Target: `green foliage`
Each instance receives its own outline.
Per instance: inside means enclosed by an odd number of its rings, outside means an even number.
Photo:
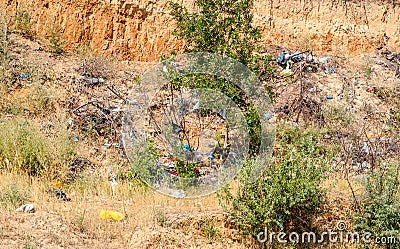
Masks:
[[[176,167],[175,167],[178,172],[178,176],[180,177],[187,178],[195,178],[196,176],[194,169],[196,166],[196,164],[192,162],[186,162],[181,160],[177,160],[176,163]]]
[[[35,249],[35,247],[30,244],[25,244],[24,247],[24,249]]]
[[[161,211],[158,211],[156,215],[156,220],[158,224],[159,224],[162,228],[167,220],[167,218],[165,212]]]
[[[129,175],[138,175],[148,180],[153,180],[159,176],[164,171],[156,164],[159,157],[159,152],[155,146],[153,141],[148,141],[142,145],[136,145],[132,150],[131,158],[133,163],[133,166]]]
[[[69,142],[66,137],[59,136],[52,141],[41,134],[39,130],[31,123],[25,120],[10,120],[8,121],[0,122],[0,168],[9,171],[14,171],[36,176],[54,176],[60,174],[62,171],[69,163],[75,155],[75,151]]]
[[[263,74],[273,74],[270,64],[273,59],[269,56],[260,57],[255,54],[260,36],[260,31],[252,26],[252,15],[253,1],[249,0],[197,0],[195,3],[200,11],[191,13],[188,10],[177,3],[170,3],[172,10],[172,15],[176,22],[177,28],[174,33],[179,39],[185,40],[186,47],[185,48],[186,52],[208,52],[221,54],[237,60],[242,63],[258,75]],[[250,144],[250,155],[257,154],[261,141],[260,135],[261,129],[260,118],[253,105],[245,94],[241,89],[222,77],[217,77],[210,75],[197,75],[181,75],[171,81],[175,88],[186,87],[197,89],[205,88],[215,90],[223,93],[237,104],[242,111],[246,119],[249,128]],[[267,87],[266,91],[272,90]]]
[[[28,193],[25,191],[21,189],[16,185],[14,184],[10,184],[12,185],[7,185],[5,188],[0,191],[0,201],[3,207],[9,209],[15,209],[21,205],[25,204],[28,200]]]
[[[199,8],[199,12],[189,13],[187,9],[181,6],[177,3],[170,3],[172,10],[172,14],[177,23],[177,28],[174,33],[179,38],[187,41],[186,50],[192,52],[210,52],[222,54],[238,60],[246,65],[251,61],[253,53],[256,47],[256,43],[260,37],[260,31],[252,26],[252,15],[253,1],[249,0],[197,0],[196,4]]]
[[[210,241],[211,241],[217,238],[219,235],[218,229],[216,228],[214,220],[210,219],[200,220],[200,228],[206,238]]]
[[[249,160],[243,169],[239,178],[239,190],[234,194],[227,188],[220,196],[220,200],[224,208],[230,213],[241,232],[255,236],[266,227],[271,231],[281,230],[287,232],[295,228],[299,229],[310,228],[313,216],[318,212],[326,191],[319,186],[324,178],[328,163],[332,155],[325,150],[323,145],[319,143],[319,133],[311,130],[302,130],[298,128],[282,127],[278,130],[277,141],[273,159],[266,169],[264,173],[257,181],[250,179],[251,168],[262,162]]]
[[[15,29],[17,33],[26,38],[31,39],[33,38],[34,34],[32,29],[31,18],[30,14],[25,10],[16,9],[15,24]]]
[[[64,51],[63,46],[65,42],[65,41],[62,40],[62,27],[54,22],[48,29],[49,36],[48,34],[47,38],[49,42],[48,47],[48,48],[50,52],[56,54],[60,54]]]
[[[49,166],[48,162],[50,158],[50,153],[48,150],[44,140],[39,134],[36,127],[25,121],[21,122],[15,121],[8,121],[10,122],[1,123],[0,136],[0,167],[12,170],[17,170],[25,172],[32,175],[38,175]]]
[[[359,213],[355,216],[355,228],[364,232],[369,232],[375,237],[388,237],[396,238],[397,242],[396,244],[385,244],[386,248],[400,248],[400,177],[400,169],[398,164],[377,169],[369,175],[364,183],[365,187],[365,191],[362,202],[363,211]]]

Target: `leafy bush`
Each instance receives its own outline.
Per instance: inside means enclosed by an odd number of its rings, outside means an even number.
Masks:
[[[185,40],[186,47],[185,48],[186,52],[205,52],[216,53],[227,56],[237,60],[245,65],[258,75],[262,75],[258,72],[262,68],[263,73],[273,74],[270,65],[272,58],[267,56],[261,58],[255,54],[260,37],[260,33],[258,29],[252,26],[252,14],[253,1],[249,0],[198,0],[194,3],[200,8],[198,12],[190,13],[188,10],[177,3],[169,2],[172,9],[172,15],[176,22],[177,28],[174,32],[177,38]],[[175,88],[186,87],[197,89],[205,88],[219,91],[223,93],[237,104],[241,109],[246,119],[249,128],[250,144],[250,155],[257,153],[261,142],[260,134],[261,130],[260,118],[253,105],[241,89],[225,79],[221,77],[215,77],[211,75],[182,75],[172,80],[172,84]],[[265,89],[271,95],[270,89]]]
[[[226,55],[239,61],[247,65],[251,61],[253,53],[256,47],[256,43],[260,37],[260,31],[252,26],[252,16],[251,12],[253,5],[253,1],[249,0],[197,0],[196,4],[199,8],[198,12],[191,13],[185,8],[176,3],[169,4],[173,9],[172,14],[177,23],[177,28],[174,33],[179,38],[187,41],[185,49],[191,52],[212,52]]]
[[[388,167],[383,167],[375,171],[369,175],[364,183],[365,187],[365,191],[362,202],[363,211],[359,213],[355,216],[355,228],[364,232],[370,232],[374,237],[396,238],[397,243],[393,244],[383,244],[387,248],[400,248],[400,170],[399,165],[392,165]]]
[[[277,141],[273,159],[266,169],[263,175],[256,181],[250,179],[251,168],[260,163],[250,159],[244,167],[239,177],[239,188],[236,193],[226,188],[220,195],[220,200],[223,206],[230,214],[241,232],[255,236],[266,228],[270,231],[283,231],[287,232],[294,228],[298,231],[302,229],[311,229],[313,216],[318,212],[324,198],[325,192],[320,185],[332,154],[327,152],[319,141],[319,134],[315,131],[281,127],[278,131]]]

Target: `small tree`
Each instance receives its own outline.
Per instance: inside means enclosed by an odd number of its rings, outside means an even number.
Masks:
[[[62,27],[54,22],[48,29],[49,35],[47,36],[48,42],[49,40],[48,48],[50,52],[56,54],[60,54],[64,51],[63,48],[65,41],[62,40]]]
[[[393,249],[400,248],[400,176],[400,168],[398,164],[387,166],[382,166],[375,171],[371,172],[364,183],[365,191],[362,202],[363,212],[358,213],[355,218],[355,228],[364,232],[370,232],[374,237],[385,237],[386,241],[382,240],[381,244],[386,248]]]
[[[258,57],[255,53],[258,47],[258,42],[260,38],[260,33],[258,29],[252,26],[252,14],[253,1],[249,0],[198,0],[194,3],[200,8],[198,12],[191,13],[184,7],[176,3],[171,2],[172,14],[176,22],[177,27],[174,33],[176,37],[185,41],[185,52],[205,52],[216,53],[227,56],[237,60],[245,65],[258,75],[258,71],[261,65],[267,65],[266,68],[270,68],[271,57]],[[209,75],[185,75],[173,80],[173,85],[177,88],[184,86],[194,88],[206,88],[216,90],[225,94],[239,106],[244,114],[249,128],[250,144],[250,155],[257,154],[261,141],[260,136],[261,128],[259,115],[257,114],[253,105],[239,88],[223,78]],[[269,73],[273,73],[270,69],[265,71]]]
[[[26,38],[31,39],[34,37],[34,33],[32,29],[31,17],[29,13],[25,10],[18,9],[16,10],[15,21],[15,28],[17,33]]]
[[[197,0],[196,4],[199,8],[199,12],[189,13],[187,9],[176,3],[171,3],[172,14],[177,22],[177,28],[174,33],[177,37],[186,41],[185,51],[190,52],[210,52],[223,54],[238,60],[247,66],[253,59],[253,54],[257,47],[257,43],[260,38],[260,31],[252,26],[252,14],[253,0]]]
[[[253,164],[261,162],[250,161],[245,165],[239,178],[239,189],[233,193],[228,188],[220,194],[220,201],[224,208],[230,213],[241,232],[256,237],[259,232],[263,232],[266,228],[271,232],[281,231],[288,232],[294,229],[298,231],[310,231],[313,227],[313,217],[319,210],[324,198],[325,192],[321,187],[321,181],[324,179],[331,153],[327,152],[319,142],[319,134],[311,130],[305,131],[298,128],[282,127],[278,130],[276,147],[272,160],[261,177],[254,182],[249,179],[249,171]]]

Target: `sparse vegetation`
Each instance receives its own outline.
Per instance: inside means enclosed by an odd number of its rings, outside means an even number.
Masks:
[[[9,210],[14,210],[21,205],[25,203],[28,199],[29,194],[26,190],[15,184],[8,184],[10,185],[2,186],[0,193],[0,201],[3,207]]]
[[[15,21],[15,32],[26,38],[31,39],[34,37],[34,33],[32,29],[31,17],[28,11],[22,9],[18,9],[16,10]]]
[[[386,243],[382,243],[380,244],[386,248],[400,248],[399,243],[391,243],[394,241],[388,239],[391,238],[400,241],[400,200],[400,168],[398,164],[387,165],[387,163],[369,174],[364,182],[365,188],[366,190],[363,197],[362,212],[358,213],[355,218],[355,228],[363,232],[369,232],[374,238],[385,238]]]
[[[63,35],[62,31],[63,31],[61,26],[54,21],[52,25],[48,28],[48,32],[50,34],[47,36],[48,42],[49,40],[48,47],[49,51],[52,53],[56,54],[60,54],[64,51],[63,46],[65,43],[65,42],[62,37]]]
[[[44,176],[51,177],[62,173],[61,169],[65,169],[74,154],[73,146],[69,145],[68,148],[65,148],[65,138],[56,139],[57,143],[55,145],[48,139],[30,122],[26,120],[10,120],[0,122],[0,168],[7,171],[12,172],[26,173],[35,176]]]
[[[219,233],[214,221],[215,220],[209,219],[205,219],[200,221],[200,228],[206,238],[210,241],[212,241],[216,239],[219,235]]]
[[[86,57],[83,60],[82,66],[80,67],[79,72],[82,75],[87,77],[100,78],[107,79],[111,77],[114,73],[114,68],[112,60],[106,56],[102,55],[91,55],[91,54]]]
[[[63,34],[65,28],[55,22],[47,30],[48,49],[43,49],[42,43],[35,40],[34,30],[42,28],[43,18],[32,8],[13,7],[14,1],[6,1],[0,13],[0,218],[3,223],[0,227],[0,245],[8,248],[71,247],[76,248],[97,247],[134,248],[258,248],[377,248],[398,249],[400,244],[363,245],[359,244],[263,244],[250,239],[266,228],[271,232],[291,232],[336,230],[337,220],[347,221],[349,231],[370,232],[376,237],[396,238],[400,243],[400,215],[399,126],[400,122],[398,76],[400,53],[383,50],[363,57],[357,52],[376,47],[376,39],[357,48],[362,40],[346,40],[346,36],[357,29],[357,24],[348,25],[340,20],[329,25],[321,18],[309,32],[299,32],[298,26],[294,32],[276,34],[277,15],[284,9],[286,23],[290,23],[293,6],[284,6],[285,2],[271,1],[271,14],[262,16],[259,9],[254,12],[251,0],[196,0],[194,7],[171,3],[172,13],[176,26],[175,36],[180,40],[169,58],[163,57],[164,64],[169,66],[182,51],[178,45],[183,45],[185,52],[210,52],[228,56],[239,60],[254,72],[265,86],[265,91],[276,100],[268,115],[272,123],[277,116],[278,134],[271,161],[249,157],[242,171],[233,182],[216,196],[212,195],[198,199],[182,198],[185,189],[194,190],[193,184],[177,183],[176,199],[160,195],[139,179],[138,174],[158,184],[157,176],[174,175],[199,181],[213,167],[212,160],[222,161],[229,150],[223,150],[231,142],[225,130],[206,136],[219,152],[211,159],[204,149],[195,150],[192,141],[181,139],[189,148],[175,144],[178,151],[201,153],[204,164],[200,167],[179,157],[161,157],[156,140],[148,139],[132,151],[136,154],[126,154],[121,137],[121,120],[130,104],[134,105],[134,99],[128,97],[132,86],[138,86],[141,78],[139,74],[147,69],[151,63],[113,61],[111,57],[94,53],[88,44],[65,56],[53,56],[63,53],[65,42],[71,33]],[[194,89],[205,88],[216,90],[235,100],[251,129],[251,152],[257,152],[260,117],[242,91],[222,78],[205,75],[188,75],[173,79],[171,89],[188,88]],[[279,67],[274,65],[273,56],[286,49],[275,43],[281,37],[291,38],[285,44],[290,51],[315,48],[315,59],[324,61],[309,70],[300,62],[293,67],[290,78],[275,74]],[[122,17],[112,29],[113,41],[103,48],[114,54],[124,22]],[[103,209],[116,211],[125,215],[122,221],[102,220],[98,212]],[[317,7],[303,1],[297,17],[306,14],[308,19],[313,19],[310,11]],[[151,24],[152,11],[134,7],[133,11]],[[268,163],[268,167],[257,179],[250,176],[251,169]],[[36,213],[16,212],[15,208],[28,203],[34,204]],[[270,22],[271,27],[260,26],[272,35],[260,41],[259,19],[263,24]],[[63,190],[71,200],[66,202],[57,198],[54,189]],[[356,3],[344,0],[343,4],[349,18]],[[200,109],[197,114],[216,120],[213,111]],[[81,39],[93,35],[92,45],[99,46],[91,26]],[[138,42],[150,27],[138,25]],[[165,49],[164,44],[152,43],[150,49]],[[393,18],[387,5],[383,19]],[[393,36],[387,32],[385,42],[393,44]],[[170,106],[171,100],[165,97],[159,104]],[[337,38],[335,29],[344,40],[336,44]],[[55,6],[51,2],[42,4],[53,10]],[[131,118],[145,119],[147,112]],[[112,185],[111,176],[116,176],[117,185]],[[141,52],[136,58],[147,59]],[[350,46],[349,50],[340,51],[343,46]],[[328,27],[320,30],[319,22]],[[252,13],[256,13],[257,20],[252,20]],[[135,33],[126,28],[125,34]],[[322,14],[327,11],[321,4]]]
[[[249,173],[254,164],[266,162],[249,161],[245,166],[239,178],[239,188],[237,192],[227,189],[220,196],[222,204],[231,215],[241,232],[255,236],[266,228],[270,231],[279,231],[288,232],[292,230],[299,231],[313,229],[313,220],[318,213],[324,200],[325,190],[321,187],[321,183],[325,177],[332,154],[326,146],[319,142],[319,135],[317,131],[309,130],[301,130],[300,128],[280,127],[277,136],[276,148],[271,162],[262,176],[258,180],[251,179]]]
[[[165,222],[167,221],[166,214],[162,211],[158,211],[156,215],[156,220],[159,226],[164,226]]]

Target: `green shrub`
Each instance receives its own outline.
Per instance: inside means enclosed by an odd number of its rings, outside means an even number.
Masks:
[[[199,8],[198,12],[191,13],[185,8],[176,3],[170,3],[172,10],[172,15],[176,21],[177,27],[174,33],[177,37],[187,41],[185,49],[189,52],[210,52],[222,54],[238,60],[246,65],[252,61],[252,54],[256,48],[257,42],[260,38],[260,31],[252,26],[252,17],[253,0],[198,0],[194,2]]]
[[[4,189],[1,189],[0,194],[0,201],[3,207],[7,209],[15,209],[21,205],[25,204],[28,200],[28,193],[25,191],[21,189],[16,184],[12,184],[10,185],[6,185]]]
[[[10,120],[8,121],[0,122],[0,169],[37,176],[52,176],[59,175],[72,160],[75,156],[74,148],[66,136],[59,136],[54,138],[54,140],[47,138],[32,124],[25,120]]]
[[[399,165],[392,165],[390,166],[377,169],[369,175],[364,183],[365,187],[365,191],[362,202],[362,206],[363,210],[355,216],[355,228],[361,231],[371,233],[374,239],[376,237],[396,238],[397,243],[393,244],[382,244],[387,248],[400,248],[400,170]]]
[[[325,195],[325,190],[320,185],[324,178],[327,165],[332,155],[325,150],[323,145],[319,143],[319,136],[317,132],[309,130],[305,131],[298,128],[279,128],[278,132],[274,157],[262,176],[254,182],[250,177],[251,168],[262,162],[251,160],[245,165],[239,177],[239,188],[236,192],[226,189],[220,195],[220,200],[223,206],[230,214],[241,232],[255,237],[266,228],[270,231],[283,231],[287,232],[293,229],[311,229],[313,217],[319,210]]]
[[[214,240],[215,239],[219,236],[219,233],[214,221],[210,217],[209,219],[205,219],[200,221],[200,228],[206,238],[210,241]]]
[[[56,54],[60,54],[64,51],[63,46],[65,42],[65,41],[62,40],[62,30],[61,26],[56,24],[57,23],[53,23],[48,29],[49,36],[48,34],[47,38],[49,42],[49,44],[47,45],[50,52]]]
[[[16,32],[26,38],[32,39],[34,35],[32,28],[31,18],[30,14],[26,11],[24,10],[18,9],[16,10],[15,23],[15,28]]]
[[[11,120],[4,123],[0,123],[1,128],[0,131],[0,167],[12,170],[22,171],[32,175],[38,175],[49,167],[50,151],[48,151],[46,144],[43,138],[35,127],[26,121],[15,121]]]

